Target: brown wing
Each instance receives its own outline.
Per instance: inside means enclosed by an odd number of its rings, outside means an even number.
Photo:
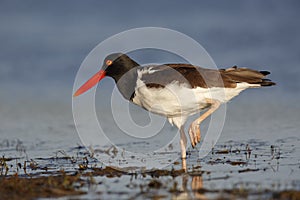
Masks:
[[[156,72],[152,73],[143,75],[142,79],[148,87],[162,87],[173,82],[177,82],[181,84],[185,83],[189,87],[193,88],[200,87],[204,88],[219,87],[234,88],[236,87],[236,83],[245,82],[252,84],[259,84],[262,86],[268,86],[276,84],[267,79],[263,79],[270,73],[266,71],[258,71],[246,68],[239,68],[235,66],[227,69],[216,70],[212,69],[207,69],[199,67],[194,66],[190,64],[166,64],[164,65],[157,65],[147,66],[147,68],[151,68]]]
[[[236,82],[227,76],[219,70],[207,69],[199,67],[196,67],[190,64],[164,64],[166,65],[148,66],[146,67],[151,69],[157,72],[143,75],[142,79],[148,87],[162,87],[173,82],[177,82],[181,84],[185,83],[189,87],[193,88],[200,87],[204,88],[217,87],[223,87],[232,88],[236,87]]]

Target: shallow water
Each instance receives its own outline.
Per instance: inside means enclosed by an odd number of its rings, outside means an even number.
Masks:
[[[133,168],[123,168],[120,173],[115,172],[111,173],[106,170],[100,171],[104,166],[99,163],[84,147],[79,147],[71,148],[65,151],[62,150],[54,152],[51,156],[31,157],[27,156],[33,151],[38,151],[40,147],[35,147],[27,152],[24,148],[24,144],[20,141],[2,141],[0,151],[6,154],[5,158],[13,158],[5,162],[10,166],[6,175],[12,175],[17,172],[20,177],[30,177],[51,176],[58,175],[60,170],[64,170],[65,173],[72,174],[77,173],[81,168],[81,173],[92,173],[92,183],[85,185],[79,189],[88,193],[77,197],[80,198],[117,198],[124,199],[133,198],[140,199],[144,198],[149,199],[159,196],[163,198],[214,198],[222,196],[228,198],[233,195],[242,196],[250,198],[271,198],[274,192],[300,189],[299,175],[300,165],[297,154],[299,151],[299,138],[290,138],[292,137],[275,141],[273,144],[268,141],[257,140],[241,141],[228,141],[217,145],[205,159],[198,159],[196,150],[189,149],[187,161],[187,172],[182,171],[173,173],[173,170],[180,170],[182,166],[181,159],[175,162],[164,171],[145,171],[139,168],[139,172],[132,172]],[[91,176],[86,176],[83,180],[90,182]],[[110,150],[111,156],[113,156],[112,150]],[[166,155],[161,155],[164,159]],[[26,164],[26,170],[23,169]]]

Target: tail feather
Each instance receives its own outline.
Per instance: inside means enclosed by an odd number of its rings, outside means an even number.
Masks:
[[[262,86],[271,86],[276,85],[276,83],[269,81],[263,81],[259,84]]]
[[[262,86],[270,86],[275,85],[277,84],[273,82],[269,79],[262,79],[262,82],[260,82],[261,87]]]
[[[262,74],[265,75],[265,76],[270,74],[270,72],[268,71],[258,71]]]
[[[262,86],[268,86],[277,85],[269,79],[264,78],[271,73],[268,71],[257,71],[252,69],[244,68],[239,68],[236,66],[223,70],[221,70],[224,75],[225,75],[237,83],[244,82],[251,84],[259,84]]]

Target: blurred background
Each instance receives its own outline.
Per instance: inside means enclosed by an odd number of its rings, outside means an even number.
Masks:
[[[28,150],[32,149],[39,150],[38,155],[44,150],[49,154],[49,149],[66,148],[79,144],[80,140],[76,132],[72,116],[72,95],[74,79],[81,63],[87,55],[98,43],[115,34],[129,29],[148,26],[170,28],[188,35],[200,43],[212,57],[217,65],[222,67],[238,66],[271,71],[270,78],[278,84],[274,87],[257,90],[248,90],[228,104],[226,123],[220,140],[256,139],[275,140],[285,137],[299,138],[300,101],[300,36],[300,1],[262,1],[258,0],[250,1],[154,1],[83,1],[75,0],[29,1],[0,0],[0,142],[19,140],[26,144]],[[112,80],[106,80],[101,87],[108,90],[112,90]],[[142,63],[150,60],[141,57],[139,61]],[[173,62],[171,59],[163,62]]]

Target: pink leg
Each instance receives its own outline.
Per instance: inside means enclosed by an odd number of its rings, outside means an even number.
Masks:
[[[187,169],[186,158],[182,158],[182,169],[185,171],[183,172],[187,172]]]
[[[181,155],[182,159],[186,159],[186,152],[187,140],[186,136],[184,132],[184,127],[183,125],[180,129],[180,139]]]
[[[196,144],[200,142],[201,135],[200,131],[200,127],[199,127],[202,122],[203,121],[214,112],[219,108],[220,104],[220,102],[216,100],[210,99],[206,99],[207,103],[208,103],[211,105],[209,109],[206,112],[193,122],[192,123],[189,128],[189,133],[191,141],[191,144],[193,148],[194,148]]]

